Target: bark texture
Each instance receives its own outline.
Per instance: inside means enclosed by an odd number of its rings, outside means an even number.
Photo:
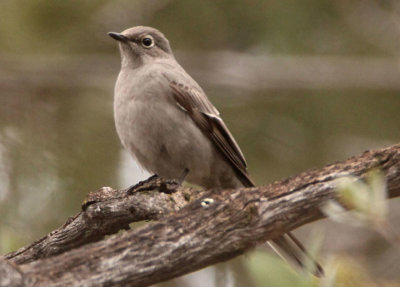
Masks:
[[[82,212],[68,220],[63,226],[31,245],[5,256],[6,260],[0,260],[0,286],[5,286],[9,276],[14,276],[16,286],[145,286],[182,275],[212,264],[227,260],[245,252],[256,245],[307,223],[322,218],[320,207],[329,199],[339,199],[335,191],[338,178],[351,175],[362,180],[368,172],[374,169],[380,169],[386,178],[389,197],[400,196],[400,144],[385,149],[369,151],[343,162],[335,163],[320,169],[305,172],[291,178],[260,187],[231,190],[214,190],[203,192],[198,190],[179,187],[175,182],[154,178],[139,184],[128,192],[104,188],[90,195],[83,207]],[[114,233],[121,229],[127,229],[131,221],[158,219],[156,222],[103,239],[105,235]]]

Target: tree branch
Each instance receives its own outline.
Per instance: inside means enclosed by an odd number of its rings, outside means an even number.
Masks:
[[[5,255],[5,258],[14,263],[19,264],[25,264],[40,259],[56,255],[91,242],[95,242],[104,238],[104,236],[116,233],[120,230],[130,230],[129,223],[147,220],[156,220],[173,211],[178,210],[190,201],[198,198],[202,195],[200,191],[193,189],[184,189],[178,186],[176,182],[163,180],[151,177],[147,180],[139,183],[131,189],[133,193],[126,190],[115,190],[109,187],[104,187],[88,195],[82,206],[82,211],[74,216],[70,217],[64,225],[38,240],[16,251]]]
[[[144,286],[167,280],[234,257],[245,252],[256,245],[307,223],[324,217],[319,209],[327,200],[338,198],[335,189],[338,178],[350,175],[363,179],[371,169],[380,169],[386,177],[389,197],[400,196],[400,144],[385,149],[370,151],[346,161],[329,165],[321,169],[306,172],[283,181],[260,187],[234,190],[209,191],[198,200],[200,193],[192,189],[181,188],[175,189],[174,183],[157,179],[144,183],[145,188],[140,184],[131,195],[124,195],[124,191],[100,190],[100,196],[95,196],[84,204],[84,210],[55,233],[62,233],[63,228],[68,228],[79,217],[87,217],[86,213],[90,209],[96,219],[99,214],[98,228],[87,226],[82,229],[89,233],[81,237],[98,239],[108,232],[103,232],[101,236],[89,234],[93,231],[109,230],[103,226],[117,226],[124,227],[128,224],[124,217],[136,212],[144,215],[130,218],[130,220],[157,218],[173,210],[173,212],[158,221],[134,230],[127,231],[98,242],[85,245],[61,254],[18,266],[18,271],[24,279],[24,286],[60,286],[76,284],[77,280],[83,286],[116,285]],[[28,259],[20,257],[24,250],[6,256],[15,262],[27,262],[39,257],[38,253]],[[146,208],[156,194],[167,208]],[[128,205],[119,210],[113,209],[124,206],[120,202],[132,200],[129,205],[138,207],[130,210]],[[106,214],[121,214],[111,218],[110,222]],[[55,234],[50,233],[43,241],[50,240]],[[6,262],[0,262],[0,271],[11,266],[2,267]],[[180,202],[171,201],[180,194]],[[192,194],[197,196],[195,200],[188,200]],[[144,196],[136,199],[139,203],[129,196]],[[172,205],[165,205],[169,199]]]

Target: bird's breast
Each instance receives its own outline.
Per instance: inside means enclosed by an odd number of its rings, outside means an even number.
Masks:
[[[134,85],[120,86],[117,81],[114,102],[114,114],[117,131],[123,145],[139,162],[146,169],[157,174],[173,178],[178,178],[186,167],[195,170],[193,165],[202,165],[209,162],[212,155],[212,148],[209,142],[187,114],[176,105],[167,81],[164,77],[146,77],[146,81],[135,81]],[[118,78],[124,83],[124,75]]]

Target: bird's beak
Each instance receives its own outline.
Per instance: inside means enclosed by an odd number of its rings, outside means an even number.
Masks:
[[[125,36],[119,33],[113,32],[109,32],[108,35],[114,39],[121,42],[127,42],[128,40],[129,39]]]

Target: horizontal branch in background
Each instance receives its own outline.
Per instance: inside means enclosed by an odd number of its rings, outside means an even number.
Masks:
[[[192,76],[201,83],[212,85],[251,91],[266,90],[330,89],[400,90],[400,69],[397,58],[393,57],[382,58],[364,57],[329,56],[277,56],[255,55],[222,51],[220,52],[198,53],[176,53],[178,60]],[[54,56],[46,55],[41,58],[37,56],[7,55],[0,58],[0,87],[4,90],[18,90],[44,86],[70,89],[86,87],[109,90],[113,87],[120,63],[115,55],[96,55],[68,56]],[[22,78],[24,85],[20,85]],[[59,69],[60,65],[64,69]]]
[[[349,175],[362,179],[373,169],[380,169],[386,177],[389,197],[400,196],[400,144],[385,149],[370,151],[346,161],[329,165],[321,169],[309,171],[283,181],[260,187],[233,190],[209,191],[200,199],[191,200],[189,195],[198,193],[186,188],[176,188],[172,182],[154,179],[137,186],[133,193],[166,193],[165,200],[175,201],[170,196],[181,193],[181,206],[177,203],[173,203],[172,213],[158,221],[136,229],[124,232],[95,243],[88,244],[54,256],[15,266],[9,261],[0,261],[0,286],[6,286],[4,282],[13,276],[16,282],[24,282],[25,286],[60,286],[76,284],[79,277],[79,284],[86,286],[97,286],[101,285],[116,286],[126,285],[133,286],[145,286],[176,277],[234,257],[245,252],[258,244],[322,217],[320,208],[327,200],[337,198],[336,188],[338,178]],[[98,195],[94,195],[85,203],[83,213],[92,208],[100,214],[107,210],[106,206],[124,207],[123,204],[110,205],[110,201],[127,200],[122,190],[109,193],[104,188]],[[149,202],[141,202],[142,206],[151,205],[151,197],[144,199]],[[77,217],[63,225],[67,228]],[[107,225],[107,215],[101,218]],[[110,220],[117,225],[117,217]]]

